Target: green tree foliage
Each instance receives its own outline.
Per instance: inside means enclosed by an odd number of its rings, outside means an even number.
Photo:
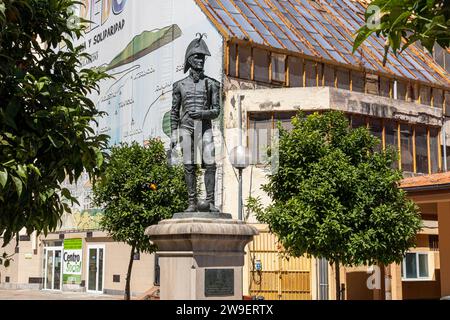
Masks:
[[[384,63],[386,62],[387,56],[390,49],[396,54],[415,42],[418,41],[431,53],[436,42],[443,48],[450,48],[450,0],[373,0],[365,14],[366,24],[358,30],[354,45],[354,52],[373,32],[378,36],[382,35],[387,39],[385,49]],[[376,5],[380,9],[379,20],[377,10],[373,10]]]
[[[99,206],[104,207],[104,212],[100,222],[101,227],[109,233],[115,241],[124,242],[131,246],[130,258],[125,291],[125,300],[130,298],[130,283],[134,252],[154,252],[156,248],[150,244],[150,238],[143,233],[148,226],[158,223],[162,219],[170,218],[176,212],[183,211],[187,203],[187,191],[184,179],[184,172],[182,167],[169,165],[163,143],[158,139],[152,139],[145,148],[135,142],[130,145],[124,144],[112,148],[110,159],[106,165],[105,174],[94,186],[94,200]]]
[[[88,58],[82,47],[74,47],[73,40],[82,37],[83,27],[70,25],[71,13],[69,8],[77,2],[66,0],[0,0],[0,232],[5,246],[20,229],[26,228],[29,234],[34,230],[45,233],[56,228],[62,214],[70,210],[66,199],[76,201],[67,189],[61,189],[60,185],[67,176],[71,182],[76,181],[85,169],[92,179],[97,176],[104,157],[103,151],[107,144],[108,137],[104,135],[96,135],[91,126],[95,118],[101,115],[87,95],[98,88],[96,83],[106,75],[102,73],[82,68],[82,59]],[[64,50],[59,50],[60,43],[65,45]]]
[[[321,114],[315,113],[307,117],[300,114],[292,119],[293,128],[290,132],[280,129],[279,152],[279,167],[277,171],[268,175],[268,183],[261,188],[271,197],[272,202],[267,208],[263,208],[257,199],[249,199],[249,208],[256,213],[259,221],[267,223],[290,255],[297,257],[305,254],[327,259],[330,263],[344,266],[399,263],[408,249],[415,246],[415,236],[421,226],[421,221],[417,206],[411,201],[407,199],[404,191],[397,187],[402,177],[400,170],[391,169],[396,157],[394,151],[377,152],[380,141],[365,128],[351,129],[343,113],[334,111]]]

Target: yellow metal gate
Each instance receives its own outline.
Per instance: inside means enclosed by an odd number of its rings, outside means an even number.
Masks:
[[[260,230],[260,234],[249,244],[249,251],[248,256],[249,260],[249,283],[250,285],[249,292],[251,296],[262,296],[267,300],[311,300],[311,260],[305,257],[295,258],[283,256],[283,248],[278,244],[277,237],[265,230]]]

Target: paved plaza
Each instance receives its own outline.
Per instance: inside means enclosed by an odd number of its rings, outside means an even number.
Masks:
[[[67,292],[46,291],[42,290],[18,290],[0,289],[0,300],[123,300],[123,295],[90,294],[92,293]]]

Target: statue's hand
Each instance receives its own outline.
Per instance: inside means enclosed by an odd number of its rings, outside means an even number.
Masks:
[[[196,119],[201,119],[203,114],[203,112],[201,111],[193,111],[189,112],[190,117],[193,119],[198,120]]]
[[[172,132],[171,137],[171,149],[173,150],[176,146],[178,143],[178,136],[177,132]]]

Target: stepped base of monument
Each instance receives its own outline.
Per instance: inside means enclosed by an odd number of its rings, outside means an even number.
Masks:
[[[232,219],[232,215],[228,213],[216,212],[202,212],[198,211],[196,212],[183,212],[175,213],[172,217],[172,219],[179,219],[194,218],[215,219]]]

